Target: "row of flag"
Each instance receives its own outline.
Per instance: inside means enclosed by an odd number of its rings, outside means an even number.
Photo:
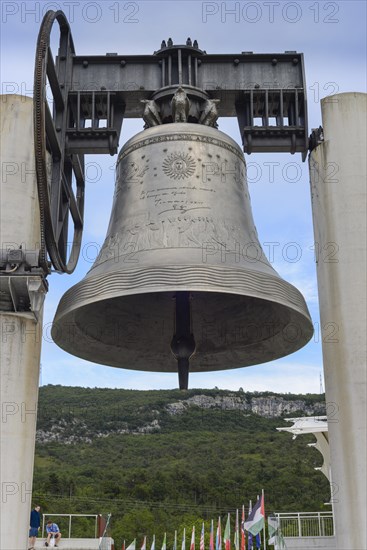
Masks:
[[[259,498],[253,508],[250,501],[250,510],[247,519],[245,519],[245,509],[242,505],[242,511],[241,524],[239,521],[239,509],[236,513],[236,518],[234,538],[234,550],[253,550],[261,548],[261,532],[263,532],[263,549],[266,550],[264,491]],[[222,541],[222,534],[221,519],[219,516],[217,526],[215,540],[214,537],[214,523],[211,519],[210,537],[209,540],[209,550],[231,550],[230,514],[228,513]],[[285,541],[281,532],[278,519],[274,516],[268,516],[268,523],[269,545],[274,545],[274,550],[281,550],[286,549]],[[186,528],[184,530],[180,549],[178,546],[177,539],[177,531],[175,531],[173,550],[186,550]],[[204,524],[203,522],[200,537],[199,550],[205,550],[204,535]],[[190,550],[195,550],[195,526],[193,526],[190,545]],[[136,538],[126,549],[124,543],[121,550],[136,550]],[[147,537],[144,537],[140,550],[147,550]],[[162,545],[161,550],[167,550],[166,534],[165,533]],[[156,550],[156,543],[154,534],[150,550]]]

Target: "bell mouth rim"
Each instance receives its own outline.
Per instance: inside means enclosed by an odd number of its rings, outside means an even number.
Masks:
[[[117,298],[120,304],[124,297],[131,298],[135,295],[145,295],[144,304],[160,293],[170,295],[165,298],[172,298],[177,291],[187,290],[202,295],[206,293],[212,295],[214,300],[221,299],[224,294],[238,295],[238,302],[241,307],[241,300],[246,298],[262,301],[268,309],[279,306],[278,312],[283,310],[287,317],[281,321],[281,330],[276,332],[263,341],[259,340],[250,344],[241,343],[240,348],[227,344],[219,352],[211,353],[207,356],[200,351],[194,354],[190,363],[190,372],[207,372],[246,367],[280,359],[302,348],[313,336],[313,328],[306,304],[301,293],[289,283],[269,274],[248,272],[247,278],[254,286],[254,278],[267,280],[268,292],[264,293],[264,286],[256,291],[240,292],[238,283],[239,273],[243,275],[244,269],[237,269],[235,275],[232,268],[220,266],[175,266],[148,266],[140,269],[146,277],[159,277],[160,283],[131,286],[133,279],[137,277],[137,269],[118,271],[85,279],[73,287],[62,297],[54,319],[51,335],[56,344],[66,351],[84,360],[129,370],[169,372],[177,372],[177,365],[169,348],[167,350],[166,362],[153,367],[157,361],[151,364],[143,360],[124,363],[125,359],[121,359],[122,363],[108,357],[108,346],[99,336],[95,338],[87,333],[81,319],[88,319],[93,326],[94,318],[88,309],[97,303],[109,308],[107,301]],[[218,284],[209,286],[207,278],[215,272],[217,278],[230,277],[232,283],[227,286]],[[123,274],[125,283],[130,285],[129,290],[117,291],[116,284]],[[103,350],[98,353],[91,351],[93,346],[101,344]],[[253,360],[259,345],[263,351],[261,356]],[[288,298],[292,294],[298,297],[298,305]],[[285,292],[288,299],[281,297],[279,286]],[[291,335],[295,328],[299,333],[296,339]],[[89,290],[93,290],[93,296],[85,297]],[[237,360],[238,355],[246,355],[246,359]],[[162,282],[162,271],[166,272],[166,279]],[[95,319],[99,318],[100,310],[95,313]],[[274,290],[278,286],[278,294],[274,297]],[[166,287],[169,279],[172,283],[171,287]],[[177,283],[178,276],[185,282]],[[276,322],[269,318],[269,325]],[[273,288],[273,300],[269,298]],[[73,337],[68,341],[71,329]],[[191,283],[188,278],[191,271]],[[196,276],[196,285],[192,280]],[[101,293],[101,287],[106,289]]]
[[[53,322],[57,321],[62,306],[64,307],[63,316],[79,307],[113,298],[141,294],[147,294],[183,291],[219,293],[251,297],[284,305],[305,316],[312,323],[305,299],[300,291],[290,283],[278,276],[242,267],[238,268],[215,265],[198,266],[197,264],[167,264],[163,266],[148,265],[141,268],[133,268],[113,271],[86,277],[66,291],[60,300]],[[89,294],[88,298],[84,298],[78,294],[84,295]],[[223,283],[223,276],[228,280]],[[293,300],[288,299],[292,296]]]

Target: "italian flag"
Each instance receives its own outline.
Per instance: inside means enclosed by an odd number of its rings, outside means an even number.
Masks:
[[[164,537],[161,550],[166,550],[166,534],[165,532]]]
[[[231,546],[230,537],[230,514],[228,513],[227,521],[226,523],[223,540],[224,542],[224,546],[225,550],[230,550]]]
[[[251,511],[247,519],[244,524],[245,529],[250,533],[255,536],[264,528],[265,522],[264,496],[262,495],[258,500]]]

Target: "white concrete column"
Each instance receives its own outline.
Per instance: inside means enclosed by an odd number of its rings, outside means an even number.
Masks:
[[[0,548],[6,550],[22,550],[27,548],[33,472],[41,342],[42,310],[37,323],[31,313],[19,313],[4,312],[9,306],[9,299],[3,293],[0,297],[0,313],[1,347],[0,357],[1,361],[1,468],[0,473],[1,491]],[[1,171],[0,202],[0,248],[16,248],[23,243],[23,249],[32,250],[39,248],[40,238],[40,223],[35,171],[33,137],[33,99],[14,95],[0,96],[1,122]]]
[[[318,252],[317,269],[321,322],[323,329],[323,353],[332,474],[332,495],[335,517],[337,548],[341,550],[363,550],[367,549],[366,530],[366,429],[367,421],[366,398],[366,272],[366,128],[367,112],[366,93],[343,93],[322,100],[322,123],[324,131],[324,141],[310,154],[310,166],[313,218],[316,245]]]

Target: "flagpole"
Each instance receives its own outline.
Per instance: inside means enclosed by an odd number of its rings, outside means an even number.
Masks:
[[[240,548],[241,550],[245,550],[246,548],[246,538],[244,525],[245,519],[245,508],[243,503],[242,507],[241,522],[241,539]]]
[[[252,534],[249,530],[248,539],[248,550],[253,550],[253,541]],[[249,503],[249,516],[252,510],[252,500],[250,500]],[[250,542],[251,544],[251,549],[250,546]],[[251,539],[250,537],[251,535]]]
[[[221,518],[220,515],[218,518],[218,522],[216,536],[216,541],[215,550],[222,550],[221,531]]]
[[[264,508],[264,525],[263,529],[264,545],[264,550],[266,550],[267,546],[266,545],[266,531],[265,533],[266,525],[265,507],[264,498],[264,489],[262,489],[262,501]]]
[[[224,540],[224,550],[230,550],[231,546],[230,541],[230,513],[228,513],[225,529],[223,540]]]
[[[240,536],[239,521],[239,511],[237,507],[236,512],[236,542],[237,540],[236,550],[240,550],[240,541],[239,534]]]
[[[205,550],[205,533],[204,528],[205,530],[204,523],[203,521],[202,523],[202,527],[200,537],[199,549],[201,550]]]
[[[190,550],[195,550],[195,525],[193,525],[192,533],[191,537]]]
[[[218,519],[219,529],[219,550],[222,550],[222,541],[221,524],[221,519],[220,515]]]

